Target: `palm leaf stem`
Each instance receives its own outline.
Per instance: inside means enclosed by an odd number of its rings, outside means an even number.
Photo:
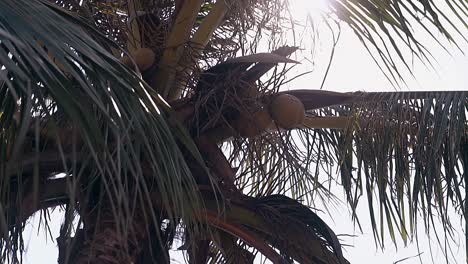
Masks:
[[[160,92],[163,97],[167,98],[176,73],[176,67],[181,57],[184,47],[188,43],[191,32],[202,3],[202,0],[194,0],[192,1],[184,1],[177,15],[174,26],[172,27],[171,32],[168,37],[162,57],[160,60],[160,66],[149,82],[155,90]]]
[[[184,49],[184,54],[181,61],[178,66],[177,72],[179,72],[181,76],[180,81],[176,83],[174,87],[169,91],[168,100],[172,101],[179,98],[183,89],[187,83],[185,82],[189,77],[194,66],[194,64],[198,63],[199,58],[212,36],[216,29],[219,27],[228,11],[228,7],[226,1],[217,1],[214,6],[210,11],[201,24],[190,41],[189,46]],[[190,48],[191,52],[188,52]]]

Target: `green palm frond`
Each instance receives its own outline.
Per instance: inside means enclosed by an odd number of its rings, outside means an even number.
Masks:
[[[54,174],[63,173],[71,177],[70,186],[87,182],[89,188],[96,188],[96,183],[105,189],[116,220],[123,225],[131,215],[135,201],[148,202],[148,192],[156,187],[164,200],[173,206],[166,208],[168,214],[184,215],[200,206],[195,185],[180,146],[200,160],[199,154],[183,128],[167,124],[167,105],[158,97],[150,97],[151,90],[139,77],[117,61],[109,51],[114,44],[106,39],[103,35],[77,17],[44,2],[42,1],[1,1],[0,6],[0,85],[1,103],[0,107],[1,141],[1,220],[3,258],[17,253],[19,240],[6,239],[11,233],[20,234],[24,223],[7,209],[14,208],[16,212],[30,209],[20,207],[16,200],[28,197],[34,201],[43,182]],[[67,200],[73,203],[83,195],[71,190]],[[153,178],[153,186],[143,181],[144,177]],[[40,160],[49,152],[55,159]],[[145,217],[153,220],[155,214],[150,210]],[[7,224],[12,216],[15,220],[13,227]],[[135,198],[121,200],[113,198],[126,196]],[[23,163],[30,160],[29,167]],[[191,222],[189,216],[185,221]],[[143,173],[142,167],[147,168]]]
[[[330,263],[343,264],[348,263],[341,252],[341,245],[333,231],[311,210],[297,201],[282,195],[270,195],[258,198],[242,197],[231,201],[222,215],[218,216],[213,215],[214,208],[210,201],[206,201],[208,223],[222,230],[214,240],[217,248],[223,253],[223,259],[246,257],[246,253],[234,237],[238,237],[251,246],[257,249],[274,263],[289,262],[293,261],[319,263]],[[250,241],[243,240],[244,233],[246,238],[251,238],[246,234],[251,234],[255,238]],[[265,241],[269,244],[262,247],[255,247],[261,241]],[[277,249],[280,255],[270,252],[270,247]]]
[[[336,137],[339,143],[338,148],[341,165],[342,180],[350,206],[357,205],[360,193],[365,190],[370,210],[377,211],[373,206],[378,203],[381,214],[380,225],[386,224],[394,241],[393,225],[405,241],[407,234],[413,234],[416,221],[421,212],[427,229],[434,221],[433,216],[441,221],[446,230],[450,230],[451,224],[447,216],[450,205],[462,215],[466,215],[462,194],[464,186],[463,173],[468,169],[462,161],[463,147],[468,141],[468,124],[466,114],[468,110],[468,92],[427,93],[423,97],[409,93],[382,94],[389,99],[380,101],[376,96],[374,102],[357,103],[343,112],[339,111],[340,115],[353,115],[357,123],[354,128]],[[377,193],[377,202],[372,200],[372,193]],[[372,215],[372,223],[377,223]],[[353,154],[357,160],[352,160]],[[375,226],[375,230],[382,229]]]
[[[467,170],[464,155],[468,141],[468,93],[464,91],[422,92],[340,93],[308,90],[290,90],[289,94],[295,95],[303,101],[309,117],[342,117],[342,129],[300,128],[294,131],[271,132],[245,142],[249,147],[233,147],[231,151],[233,157],[247,157],[238,161],[240,165],[239,182],[254,195],[274,192],[317,202],[316,195],[321,193],[326,197],[330,197],[324,190],[323,182],[339,182],[345,192],[353,217],[357,218],[355,211],[362,196],[367,197],[373,229],[378,240],[383,242],[383,225],[387,227],[393,241],[399,232],[404,241],[414,234],[416,222],[421,215],[428,229],[437,218],[450,231],[451,225],[447,212],[450,208],[455,208],[460,215],[466,215],[464,207],[464,174]],[[283,163],[294,164],[295,171]],[[280,133],[281,140],[275,139],[275,133]],[[245,155],[238,155],[240,150],[245,151]],[[331,204],[326,199],[324,204]],[[380,215],[379,222],[375,219]]]
[[[421,42],[422,36],[419,32],[423,32],[429,36],[431,40],[439,44],[441,48],[446,49],[444,39],[458,47],[459,40],[467,42],[466,32],[468,28],[467,19],[468,7],[465,1],[461,0],[440,1],[426,0],[413,1],[409,0],[387,1],[363,0],[333,0],[329,2],[333,14],[348,25],[358,37],[386,75],[388,80],[395,84],[403,80],[401,70],[405,68],[412,74],[411,64],[408,58],[416,57],[425,62],[432,63],[431,51],[424,46],[428,43]]]

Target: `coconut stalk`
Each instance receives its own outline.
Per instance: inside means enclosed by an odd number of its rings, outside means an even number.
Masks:
[[[195,22],[203,0],[192,0],[190,1],[183,1],[179,10],[174,24],[165,45],[165,49],[159,63],[160,66],[154,76],[150,78],[150,83],[155,90],[160,92],[163,97],[167,98],[170,88],[174,81],[176,72],[176,69],[183,52],[184,45],[188,42],[191,32]]]
[[[207,16],[206,16],[190,41],[190,46],[185,48],[182,60],[177,69],[177,72],[181,72],[182,79],[169,91],[168,99],[171,101],[179,98],[186,83],[187,78],[191,73],[201,54],[211,38],[213,33],[221,24],[228,10],[228,6],[224,0],[222,0],[216,2],[216,3]]]

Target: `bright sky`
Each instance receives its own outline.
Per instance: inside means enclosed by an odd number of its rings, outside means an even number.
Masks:
[[[345,256],[352,263],[372,263],[391,264],[405,258],[414,256],[421,252],[421,259],[413,258],[399,262],[404,264],[421,263],[445,263],[445,259],[437,244],[433,233],[429,240],[425,235],[422,222],[417,224],[422,228],[418,228],[419,238],[419,251],[416,242],[404,247],[403,243],[398,243],[398,251],[389,238],[385,243],[386,247],[384,252],[376,248],[368,215],[367,203],[362,200],[358,212],[364,233],[354,230],[348,209],[344,204],[332,210],[332,216],[325,214],[320,215],[337,234],[346,234],[357,235],[353,238],[344,237],[344,244],[352,245],[345,250]],[[380,71],[359,40],[348,27],[342,26],[340,40],[336,49],[333,62],[323,89],[339,91],[394,91],[395,89]],[[416,33],[437,60],[433,65],[435,70],[427,67],[416,60],[413,69],[414,79],[408,74],[404,77],[408,87],[402,87],[402,90],[468,90],[468,57],[464,55],[454,46],[449,45],[445,46],[451,54],[446,52],[426,35]],[[296,80],[289,85],[290,89],[304,88],[319,89],[329,60],[333,40],[326,26],[322,24],[319,28],[319,42],[315,45],[314,64],[305,62],[297,69],[297,74],[311,69],[313,72]],[[299,20],[304,20],[305,15],[317,13],[317,9],[323,9],[325,0],[291,0],[294,17]],[[452,220],[459,233],[459,246],[453,244],[453,257],[448,259],[452,263],[465,263],[465,245],[461,222],[459,216],[453,214]],[[342,191],[337,188],[336,195],[345,202],[345,197]],[[461,49],[468,52],[468,43],[461,43]],[[463,35],[468,36],[468,30],[461,25]],[[305,51],[305,56],[311,56]],[[428,245],[432,245],[432,257],[431,249]],[[442,233],[440,228],[438,234]],[[314,7],[311,3],[316,3]],[[307,43],[302,44],[307,47]]]
[[[366,206],[360,207],[361,223],[364,230],[364,234],[355,231],[348,212],[346,206],[342,205],[332,210],[333,217],[325,214],[320,215],[331,227],[338,234],[356,234],[355,238],[347,238],[343,241],[352,247],[345,248],[345,255],[351,263],[370,263],[391,264],[403,258],[410,257],[422,252],[421,259],[422,263],[431,263],[431,251],[428,245],[432,245],[434,263],[444,263],[445,260],[433,239],[429,241],[424,235],[424,230],[420,230],[420,240],[419,251],[415,243],[405,248],[399,243],[397,251],[390,241],[386,241],[386,249],[384,253],[376,249],[368,219],[368,212]],[[359,41],[347,27],[343,25],[340,40],[335,52],[335,57],[326,82],[323,89],[342,91],[374,91],[381,90],[391,91],[395,89],[384,77]],[[445,46],[452,54],[448,54],[435,44],[428,38],[421,34],[422,39],[437,60],[434,71],[417,62],[414,66],[415,79],[407,76],[407,86],[402,90],[468,90],[468,57],[464,55],[453,46]],[[320,36],[315,46],[313,61],[304,61],[294,72],[299,73],[312,70],[313,72],[300,78],[289,84],[288,88],[302,88],[319,89],[329,58],[332,39],[327,27],[322,23],[318,25]],[[25,238],[27,245],[26,263],[54,263],[57,257],[57,251],[54,244],[50,240],[46,242],[44,233],[37,235],[38,221],[32,221],[33,225],[29,226],[25,233]],[[304,21],[305,15],[309,13],[315,18],[316,9],[322,8],[325,0],[291,0],[292,10],[295,19]],[[459,263],[463,263],[465,259],[464,238],[458,216],[453,215],[453,225],[460,224],[460,248],[454,247],[454,259]],[[51,230],[54,238],[58,236],[59,225],[58,214],[53,213],[51,218],[54,219]],[[310,43],[304,42],[301,46],[307,49],[302,53],[295,58],[300,59],[304,57],[312,59],[310,51]],[[410,264],[415,263],[421,263],[418,257],[398,263]],[[468,36],[468,29],[461,27],[465,36]],[[468,46],[465,42],[461,48],[468,52]],[[344,195],[340,196],[341,189],[335,194],[344,200]]]

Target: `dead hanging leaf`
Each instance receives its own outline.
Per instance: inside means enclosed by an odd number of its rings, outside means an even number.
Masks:
[[[291,90],[283,93],[286,93],[292,95],[300,99],[304,105],[306,110],[311,110],[341,104],[352,102],[356,99],[360,97],[360,93],[344,93],[328,91],[320,90],[310,90],[302,89],[300,90]]]
[[[300,62],[290,59],[284,56],[273,53],[255,53],[257,54],[246,55],[248,56],[237,57],[226,61],[222,64],[244,63],[291,63],[300,64]]]
[[[242,79],[247,82],[251,83],[259,79],[264,74],[279,63],[292,63],[299,64],[299,62],[286,57],[296,50],[298,48],[285,46],[278,49],[270,53],[259,53],[230,59],[210,68],[203,73],[202,74],[198,83],[196,90],[200,91],[202,86],[212,86],[218,80],[225,80],[224,75],[222,78],[221,74],[233,76],[236,74],[243,75]],[[256,64],[250,69],[247,72],[247,69],[254,64]]]
[[[247,72],[244,77],[245,80],[249,82],[254,82],[257,80],[272,68],[276,66],[278,62],[259,62],[254,66],[250,69]],[[272,51],[271,55],[277,55],[283,58],[285,58],[289,56],[293,53],[299,48],[296,47],[284,46]],[[295,61],[294,63],[300,63]]]

